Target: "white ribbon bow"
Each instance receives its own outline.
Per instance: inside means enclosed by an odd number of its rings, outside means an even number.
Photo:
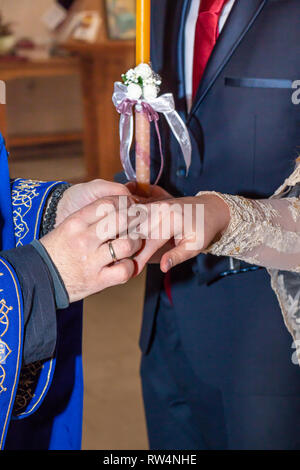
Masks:
[[[149,121],[154,121],[158,135],[162,161],[161,169],[155,183],[156,184],[161,175],[163,167],[163,157],[161,147],[161,142],[159,130],[157,123],[159,117],[157,113],[160,113],[164,115],[172,132],[180,145],[183,155],[186,167],[186,173],[187,175],[191,164],[192,147],[189,134],[185,124],[175,109],[174,99],[172,94],[168,93],[151,100],[133,100],[129,97],[127,87],[119,81],[114,84],[114,91],[112,100],[118,112],[121,114],[119,126],[120,142],[120,155],[126,176],[130,180],[136,180],[136,175],[130,160],[130,150],[133,138],[133,115],[132,108],[135,106],[139,112],[143,106],[148,115]]]

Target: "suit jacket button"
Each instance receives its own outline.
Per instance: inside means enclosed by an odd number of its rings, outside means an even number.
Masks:
[[[178,170],[177,168],[176,175],[176,176],[181,178],[184,177],[185,177],[186,173],[186,172],[185,168],[179,168]]]

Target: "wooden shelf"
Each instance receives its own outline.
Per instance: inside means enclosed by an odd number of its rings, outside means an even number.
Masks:
[[[9,58],[0,60],[0,79],[7,83],[14,80],[19,80],[27,78],[45,78],[62,76],[79,75],[80,73],[79,59],[72,57],[51,57],[47,59],[35,60],[24,60]],[[12,136],[8,134],[7,129],[6,105],[0,105],[0,130],[7,142],[8,148],[26,146],[46,144],[46,143],[65,142],[80,140],[83,138],[82,134],[72,132],[64,133],[58,133],[39,135],[34,134],[26,136]]]
[[[48,144],[62,143],[79,142],[83,140],[83,132],[67,132],[65,133],[42,134],[30,135],[19,135],[21,136],[13,135],[8,137],[9,143],[10,148],[17,147],[27,147]]]
[[[125,51],[123,50],[131,51],[135,49],[135,41],[129,40],[109,40],[107,39],[100,42],[94,43],[93,44],[80,42],[81,41],[70,41],[62,45],[65,49],[76,54],[80,56],[88,56],[98,54],[102,52],[109,53],[114,53],[120,54],[120,51]]]
[[[79,66],[78,59],[74,57],[58,58],[57,57],[40,60],[20,60],[16,59],[0,60],[0,79],[6,82],[10,81],[10,80],[39,77],[47,77],[71,75],[79,73]]]

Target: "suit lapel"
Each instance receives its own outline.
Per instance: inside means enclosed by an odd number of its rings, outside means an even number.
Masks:
[[[155,70],[162,76],[162,84],[161,93],[173,92],[176,103],[176,108],[182,110],[184,101],[182,93],[182,79],[178,74],[178,70],[179,46],[178,48],[181,28],[183,8],[187,0],[164,0],[164,8],[161,8],[161,0],[152,3],[153,27],[153,36],[152,59]],[[164,16],[162,18],[162,12],[164,12]]]
[[[212,54],[196,95],[192,109],[188,119],[188,122],[196,110],[219,75],[224,67],[227,63],[245,35],[256,19],[268,0],[236,0],[232,10]]]
[[[181,19],[179,30],[178,38],[177,45],[178,43],[177,56],[177,72],[179,79],[179,87],[178,92],[180,99],[182,99],[185,105],[183,111],[186,119],[187,115],[186,98],[185,73],[185,27],[192,0],[184,0],[182,8]]]

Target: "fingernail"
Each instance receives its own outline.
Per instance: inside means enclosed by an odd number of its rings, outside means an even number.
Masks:
[[[167,272],[172,268],[173,264],[172,259],[168,259],[166,263],[166,270]]]

